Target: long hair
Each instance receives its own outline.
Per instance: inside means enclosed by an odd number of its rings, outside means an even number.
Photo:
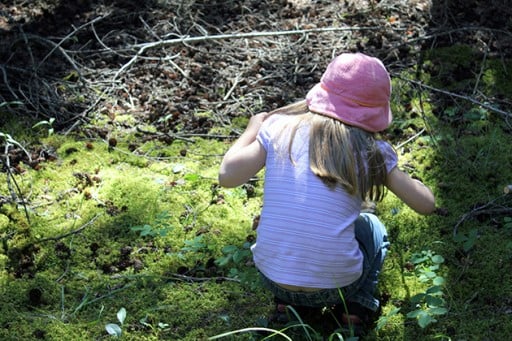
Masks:
[[[277,114],[296,115],[297,119],[292,128],[288,149],[291,159],[291,151],[297,128],[303,121],[309,125],[310,132],[309,137],[309,161],[310,169],[331,189],[340,186],[351,195],[358,195],[363,200],[373,200],[378,201],[382,200],[385,194],[385,185],[387,173],[383,156],[377,145],[374,134],[353,126],[347,125],[340,121],[326,116],[310,112],[305,101],[300,101],[275,110],[270,114]]]

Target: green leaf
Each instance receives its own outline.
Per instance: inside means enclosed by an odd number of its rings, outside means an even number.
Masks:
[[[41,121],[33,125],[32,128],[34,128],[44,125],[50,125],[50,122],[45,120],[43,121]]]
[[[146,225],[138,226],[132,226],[130,229],[135,232],[139,232],[139,235],[142,237],[150,235],[153,236],[154,234],[153,227],[150,225],[144,224]]]
[[[237,264],[241,263],[243,261],[248,257],[251,255],[251,251],[247,250],[237,250],[233,255],[233,262],[235,262]]]
[[[222,252],[225,254],[231,254],[237,251],[238,249],[238,247],[233,245],[228,245],[222,248]]]
[[[412,311],[406,314],[408,315],[405,315],[409,318],[416,318],[422,313],[424,312],[420,309],[418,309],[413,311]]]
[[[433,279],[433,284],[436,286],[441,286],[445,283],[445,279],[443,277],[439,276],[437,276],[437,277]]]
[[[430,324],[437,321],[433,318],[427,313],[425,312],[421,312],[418,318],[418,324],[421,328],[425,328],[426,327]]]
[[[237,264],[238,264],[242,261],[243,261],[246,256],[246,250],[237,250],[233,255],[233,261]]]
[[[223,267],[227,265],[230,261],[232,258],[232,256],[230,255],[226,255],[228,256],[221,257],[215,260],[215,264],[221,267]]]
[[[445,259],[440,255],[435,255],[432,257],[432,261],[437,264],[441,264],[444,263]]]
[[[436,285],[434,286],[433,286],[427,289],[426,292],[428,294],[432,294],[430,295],[435,294],[442,293],[442,287],[437,285]]]
[[[401,308],[394,308],[384,316],[382,316],[378,319],[376,329],[379,330],[383,328],[387,323],[391,317],[395,316],[399,312]]]
[[[169,324],[160,322],[158,324],[158,328],[163,329],[167,328],[168,326],[169,328]]]
[[[121,324],[121,325],[123,324],[126,317],[126,310],[123,306],[117,313],[117,316],[118,320]]]
[[[432,307],[436,307],[443,306],[445,303],[443,299],[439,297],[428,295],[427,295],[425,300],[428,306]]]
[[[24,103],[20,101],[11,101],[9,102],[4,102],[0,103],[0,108],[4,106],[22,105],[24,105]]]
[[[470,250],[474,245],[475,244],[475,240],[473,239],[469,239],[465,242],[464,242],[463,246],[463,250],[466,252]]]
[[[111,335],[113,335],[117,337],[120,337],[122,332],[121,327],[120,329],[119,325],[110,323],[105,326],[106,331]]]
[[[457,233],[459,234],[456,234],[453,238],[455,242],[464,242],[468,240],[468,237],[465,235],[461,233]]]
[[[421,293],[417,294],[412,297],[411,298],[411,303],[416,304],[422,302],[423,300],[427,295],[424,293]]]
[[[429,259],[428,258],[428,257],[421,254],[415,253],[414,255],[413,253],[411,260],[413,263],[414,264],[419,264],[424,262]]]
[[[198,181],[196,180],[200,179],[200,175],[196,174],[187,174],[182,178],[188,181]]]
[[[145,229],[141,231],[140,236],[145,236],[152,235],[151,231],[152,232],[150,229]]]
[[[442,307],[434,307],[429,309],[429,313],[433,315],[442,315],[446,314],[448,310],[446,308]]]

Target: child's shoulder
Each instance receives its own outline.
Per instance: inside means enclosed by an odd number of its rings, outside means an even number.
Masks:
[[[285,128],[289,123],[294,122],[296,118],[294,115],[278,114],[274,114],[270,116],[263,122],[263,126],[267,129],[274,130],[281,130]]]

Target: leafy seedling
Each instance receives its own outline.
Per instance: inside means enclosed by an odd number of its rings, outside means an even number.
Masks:
[[[126,310],[123,306],[117,313],[117,318],[120,324],[121,325],[119,325],[115,323],[110,323],[105,326],[105,328],[108,333],[109,334],[113,336],[120,337],[122,333],[122,331],[121,327],[123,324],[126,317]]]

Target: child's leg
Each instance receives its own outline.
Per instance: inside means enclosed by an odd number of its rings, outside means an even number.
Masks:
[[[379,302],[374,296],[378,281],[378,276],[381,270],[389,244],[385,227],[379,219],[374,214],[362,213],[355,223],[355,233],[361,249],[364,255],[363,273],[358,284],[358,290],[348,300],[356,302],[371,310],[376,311],[379,306]]]

